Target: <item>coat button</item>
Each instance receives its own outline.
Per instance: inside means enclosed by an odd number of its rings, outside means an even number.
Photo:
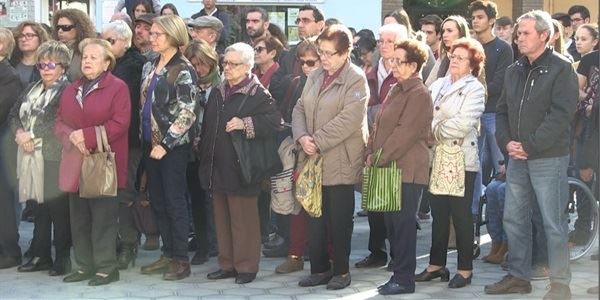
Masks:
[[[471,145],[474,146],[475,144],[475,142],[471,142]]]
[[[436,105],[435,110],[439,110],[440,108],[441,107],[437,106]]]
[[[457,141],[453,141],[453,144],[456,145],[458,144]]]

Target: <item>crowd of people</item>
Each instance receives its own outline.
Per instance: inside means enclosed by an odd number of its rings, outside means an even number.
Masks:
[[[598,171],[599,33],[586,6],[574,5],[565,13],[528,12],[514,20],[499,15],[494,1],[474,0],[462,16],[427,15],[413,24],[403,8],[385,15],[377,34],[367,29],[356,31],[311,5],[300,6],[296,21],[300,42],[290,46],[283,31],[270,21],[266,9],[250,6],[244,13],[245,37],[238,36],[229,12],[216,7],[215,0],[203,0],[204,8],[190,18],[182,19],[174,5],[145,0],[120,0],[110,23],[98,31],[86,14],[73,8],[56,11],[51,27],[27,20],[11,30],[0,27],[0,269],[17,267],[18,272],[48,271],[50,276],[64,276],[63,281],[103,285],[119,280],[119,271],[134,266],[140,241],[145,234],[144,249],[161,249],[155,262],[141,267],[141,274],[162,274],[164,280],[179,280],[190,276],[192,265],[202,264],[216,255],[219,269],[206,275],[211,280],[234,278],[239,285],[256,280],[261,255],[286,258],[275,270],[276,274],[302,271],[306,257],[310,258],[310,275],[297,282],[302,287],[326,285],[327,289],[343,289],[351,284],[350,254],[356,190],[360,191],[363,168],[396,165],[401,171],[402,209],[396,212],[365,211],[369,226],[368,256],[354,264],[356,268],[386,267],[394,275],[377,290],[382,295],[414,293],[416,283],[440,278],[451,288],[465,287],[477,274],[473,267],[474,223],[482,194],[486,195],[487,228],[493,243],[483,261],[505,267],[508,275],[484,288],[487,294],[530,293],[532,278],[550,277],[550,288],[544,299],[570,299],[569,247],[587,242],[591,233],[589,203],[577,202],[578,219],[573,232],[567,227],[568,176],[574,176],[591,185]],[[261,160],[261,154],[239,145],[267,145],[272,141],[292,152],[294,177],[311,158],[320,158],[321,212],[316,217],[300,206],[288,215],[271,209],[272,185],[268,177],[285,170],[274,170],[257,179],[245,176],[246,160]],[[114,157],[117,194],[88,197],[80,193],[88,178],[81,170],[85,160],[107,146]],[[417,223],[432,218],[430,258],[426,269],[416,274]],[[26,204],[23,216],[34,220],[34,230],[29,249],[21,253],[18,230],[22,203]],[[434,184],[448,180],[449,173],[435,165],[445,155],[446,170],[452,167],[460,193],[441,192]],[[446,265],[448,248],[458,249],[457,267],[452,278]]]

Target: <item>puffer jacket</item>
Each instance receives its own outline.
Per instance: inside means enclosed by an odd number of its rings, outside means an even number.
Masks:
[[[322,67],[314,71],[309,75],[301,97],[294,108],[292,116],[292,129],[294,142],[306,135],[312,136],[323,158],[323,186],[354,184],[360,181],[360,175],[364,164],[363,159],[368,138],[367,117],[367,106],[369,99],[369,89],[364,72],[358,67],[347,61],[336,79],[320,93],[326,72]],[[302,162],[298,161],[301,167]]]
[[[430,86],[434,108],[433,113],[432,130],[433,136],[441,138],[436,144],[444,143],[448,145],[460,145],[465,155],[465,171],[477,172],[479,168],[478,146],[477,141],[480,118],[485,108],[485,88],[476,77],[470,74],[453,83],[446,93],[442,96],[440,93],[445,81],[450,80],[449,76],[438,79]],[[432,150],[435,152],[435,145]]]
[[[563,56],[549,48],[531,65],[526,57],[522,57],[507,68],[505,75],[505,83],[497,105],[496,126],[496,137],[498,145],[502,151],[506,151],[506,145],[511,141],[521,142],[529,160],[539,158],[548,158],[568,155],[569,151],[570,131],[570,125],[575,113],[578,96],[578,83],[576,74],[570,62]]]

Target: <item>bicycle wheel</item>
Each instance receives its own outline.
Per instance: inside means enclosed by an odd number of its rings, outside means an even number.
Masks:
[[[586,255],[594,245],[598,234],[599,221],[598,208],[598,202],[591,190],[585,183],[578,179],[569,177],[568,181],[569,185],[569,203],[567,208],[567,212],[569,216],[569,226],[570,240],[569,244],[570,254],[570,260],[575,261]]]

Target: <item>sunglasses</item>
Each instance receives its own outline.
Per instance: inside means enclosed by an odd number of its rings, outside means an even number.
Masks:
[[[75,28],[75,25],[57,25],[56,28],[58,30],[62,30],[60,31],[66,32],[70,31]]]
[[[262,51],[267,49],[267,48],[262,46],[258,46],[254,48],[254,51],[257,53],[261,53]]]
[[[302,66],[306,64],[309,67],[314,67],[315,65],[318,61],[319,60],[303,60],[299,59],[300,66]]]
[[[52,70],[56,69],[57,66],[62,66],[62,64],[58,63],[50,62],[48,63],[37,63],[36,65],[39,70],[43,70],[47,68],[50,70]]]
[[[111,38],[107,38],[104,40],[108,41],[111,45],[114,45],[116,43],[116,39]]]

